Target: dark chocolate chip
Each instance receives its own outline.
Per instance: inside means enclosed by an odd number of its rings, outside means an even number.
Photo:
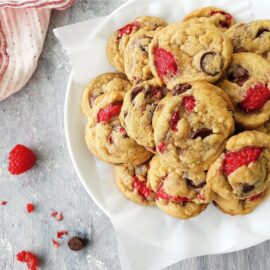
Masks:
[[[211,51],[209,52],[207,52],[202,55],[200,61],[200,67],[203,72],[209,75],[214,76],[221,72],[222,66],[222,60],[221,55],[215,52]]]
[[[131,92],[130,96],[131,94],[131,103],[133,101],[138,94],[144,90],[144,88],[142,87],[135,87]]]
[[[243,67],[239,65],[237,65],[232,67],[231,71],[229,71],[228,77],[227,79],[232,82],[234,82],[241,86],[245,83],[244,82],[248,80],[250,76],[248,70],[247,70]]]
[[[206,182],[203,182],[197,185],[195,185],[193,181],[185,177],[184,179],[188,187],[189,186],[191,188],[195,189],[199,189],[204,187],[206,184]]]
[[[238,46],[240,47],[234,47],[233,51],[234,53],[247,52],[247,51],[244,47]]]
[[[207,128],[202,128],[198,130],[193,132],[190,137],[191,139],[195,139],[199,137],[201,137],[203,139],[208,136],[212,134],[213,134],[212,130]]]
[[[231,24],[231,22],[226,20],[223,20],[219,21],[219,23],[220,27],[225,28],[229,28]]]
[[[260,28],[259,28],[255,36],[255,38],[256,38],[260,37],[263,33],[268,32],[270,32],[270,30],[268,28],[262,27]]]
[[[254,185],[246,184],[246,183],[242,185],[242,193],[245,194],[249,193],[254,190],[255,186]]]
[[[172,91],[172,95],[174,96],[179,95],[185,92],[191,88],[192,88],[191,84],[187,83],[182,83],[184,84],[179,84],[174,87]]]
[[[85,240],[80,238],[81,237],[73,237],[68,241],[68,245],[71,250],[75,251],[79,251],[83,249],[85,245]]]

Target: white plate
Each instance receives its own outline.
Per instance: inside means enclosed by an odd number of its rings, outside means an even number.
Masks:
[[[243,8],[248,1],[220,0],[191,0],[183,5],[184,1],[174,0],[135,0],[127,3],[111,14],[93,34],[84,45],[80,52],[71,56],[73,66],[75,74],[71,75],[68,83],[65,104],[65,131],[69,152],[76,171],[83,185],[98,206],[110,217],[120,236],[122,246],[119,252],[125,251],[126,262],[122,262],[126,269],[132,265],[136,265],[135,269],[157,269],[188,257],[210,254],[225,253],[247,248],[269,239],[270,235],[270,220],[265,218],[269,212],[270,206],[269,202],[262,205],[253,214],[242,217],[232,217],[221,214],[218,210],[211,206],[199,216],[187,221],[177,220],[165,215],[157,209],[149,208],[144,208],[126,200],[119,192],[115,186],[111,166],[95,159],[88,151],[84,139],[84,132],[86,121],[80,109],[81,98],[84,87],[90,79],[101,73],[113,70],[108,63],[105,54],[106,40],[110,33],[136,16],[149,14],[163,17],[169,21],[173,18],[177,18],[200,6],[212,4],[226,9],[242,21],[249,16],[249,11]],[[133,247],[129,244],[132,238]],[[138,220],[144,220],[139,225]],[[136,255],[134,252],[136,246]]]

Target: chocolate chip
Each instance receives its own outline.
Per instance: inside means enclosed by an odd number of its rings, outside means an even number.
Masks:
[[[79,251],[83,249],[85,245],[85,240],[78,237],[73,237],[68,241],[68,245],[71,250],[75,251]]]
[[[234,47],[233,51],[234,53],[247,52],[247,51],[244,47],[238,46],[240,47]]]
[[[191,139],[195,139],[199,137],[201,137],[203,139],[208,136],[212,134],[213,134],[212,130],[207,128],[202,128],[198,130],[193,132],[190,137]]]
[[[244,82],[248,80],[250,76],[248,70],[247,70],[243,67],[239,65],[235,65],[237,66],[233,66],[231,70],[228,75],[227,79],[232,82],[234,82],[241,86],[245,83]]]
[[[135,87],[131,92],[130,96],[131,94],[131,103],[133,101],[138,94],[144,90],[144,88],[142,87]]]
[[[205,181],[200,183],[197,185],[193,182],[194,181],[188,178],[188,174],[186,172],[184,175],[184,178],[186,185],[190,187],[191,188],[195,189],[199,189],[203,188],[206,184],[206,182]]]
[[[270,30],[264,27],[260,27],[262,28],[259,28],[255,36],[255,38],[256,38],[260,37],[263,33],[268,32],[270,32]]]
[[[207,52],[202,55],[200,61],[200,67],[203,72],[209,75],[214,76],[221,72],[222,66],[222,59],[219,53],[218,53],[211,51],[209,52]]]
[[[172,91],[172,95],[174,96],[179,95],[185,92],[191,88],[192,88],[191,84],[187,83],[182,83],[184,84],[179,84],[174,87]]]
[[[246,183],[242,185],[242,193],[245,194],[246,194],[254,190],[255,186],[254,185],[246,184]]]

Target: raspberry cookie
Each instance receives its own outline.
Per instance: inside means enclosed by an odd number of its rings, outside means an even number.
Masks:
[[[97,157],[109,163],[116,164],[126,164],[134,166],[141,164],[148,160],[153,155],[143,147],[138,145],[135,140],[129,138],[125,130],[120,124],[119,115],[122,107],[123,99],[125,92],[123,91],[111,91],[104,95],[104,97],[93,108],[86,127],[86,135],[85,137],[88,148]]]
[[[187,84],[179,85],[173,89],[172,94],[164,98],[156,108],[153,119],[154,138],[158,153],[163,157],[167,164],[182,170],[207,170],[224,149],[226,140],[234,132],[234,123],[232,113],[228,110],[232,110],[231,106],[227,104],[224,98],[227,95],[219,88],[202,81],[198,81]]]
[[[211,24],[206,22],[202,23],[197,20],[191,20],[182,23],[178,23],[169,25],[157,33],[151,43],[149,48],[150,50],[149,55],[151,69],[154,76],[160,79],[171,89],[176,85],[180,83],[184,83],[197,80],[205,80],[209,82],[214,82],[219,79],[229,64],[232,56],[232,46],[230,40],[217,28]]]
[[[156,107],[162,98],[167,94],[167,90],[165,86],[160,86],[156,80],[151,80],[139,84],[131,89],[125,96],[123,105],[122,110],[120,116],[120,121],[130,137],[136,140],[138,144],[142,145],[150,151],[155,152],[154,134],[152,124],[153,113],[154,113]]]
[[[132,201],[136,203],[144,205],[149,206],[155,205],[155,193],[151,188],[148,179],[148,175],[149,161],[141,165],[135,167],[129,166],[128,167],[124,166],[115,166],[115,176],[116,184],[122,194]]]
[[[269,61],[270,59],[270,20],[256,20],[246,24],[242,23],[238,23],[226,31],[226,35],[232,40],[233,46],[233,53],[244,52],[249,52],[259,54],[261,55]]]
[[[140,30],[139,32],[133,35],[130,39],[124,52],[124,66],[125,72],[128,78],[133,84],[137,84],[143,81],[145,81],[153,78],[149,63],[149,46],[156,32],[152,31],[148,31]]]
[[[161,210],[174,217],[183,219],[187,219],[195,216],[199,214],[204,210],[205,210],[211,198],[211,191],[206,183],[206,172],[202,171],[181,171],[167,166],[157,154],[150,162],[150,166],[148,174],[148,179],[152,188],[156,193],[156,204]]]
[[[238,125],[244,128],[250,129],[255,128],[261,125],[269,119],[270,115],[270,63],[258,55],[250,53],[238,53],[233,55],[233,60],[228,70],[227,77],[219,85],[230,97],[236,108],[235,116],[235,120]]]
[[[162,18],[148,16],[138,17],[138,18],[119,29],[111,35],[108,41],[107,48],[107,55],[110,62],[119,72],[124,72],[124,63],[123,59],[124,51],[126,47],[131,36],[137,32],[142,29],[148,31],[154,31],[167,25],[167,24]]]
[[[93,80],[89,84],[84,91],[81,105],[83,113],[87,116],[89,116],[93,107],[107,92],[114,91],[120,91],[127,92],[131,86],[130,82],[129,82],[124,74],[118,73],[106,73],[101,75],[100,75]]]
[[[225,31],[229,28],[235,23],[234,19],[231,14],[228,13],[221,9],[214,7],[204,7],[206,8],[201,8],[194,11],[187,15],[184,19],[184,21],[190,20],[191,19],[198,18],[203,21],[206,18],[208,22],[213,24],[220,29],[220,30]]]
[[[229,200],[243,200],[252,198],[265,191],[270,186],[270,136],[257,131],[245,131],[229,139],[226,145],[226,150],[214,163],[210,168],[207,175],[207,182],[213,191],[223,198]]]

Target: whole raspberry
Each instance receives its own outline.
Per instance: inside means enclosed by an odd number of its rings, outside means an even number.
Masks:
[[[239,104],[240,108],[246,112],[252,112],[261,109],[264,105],[270,98],[270,90],[264,85],[260,83],[258,83],[253,87],[248,89],[245,97],[243,101]]]
[[[132,31],[140,28],[140,26],[139,22],[135,21],[135,22],[128,24],[118,30],[118,37],[121,38],[122,38],[124,34],[129,35]]]
[[[13,148],[9,154],[9,165],[8,169],[11,174],[16,175],[20,174],[25,172],[33,167],[36,161],[36,157],[34,153],[28,148],[23,145],[18,144]]]
[[[243,166],[247,166],[251,163],[256,162],[260,156],[260,155],[262,151],[263,150],[257,147],[248,147],[239,151],[233,152],[227,152],[225,155],[223,162],[223,171],[225,175],[229,175],[240,167]]]
[[[160,78],[163,78],[163,76],[168,75],[173,75],[177,73],[178,67],[175,61],[174,55],[171,53],[162,48],[156,48],[154,52],[154,62],[157,69],[157,72]]]
[[[16,256],[18,261],[27,264],[28,270],[37,270],[38,263],[38,259],[37,258],[33,253],[26,251],[20,251]]]
[[[98,122],[102,122],[107,123],[114,117],[118,116],[120,113],[122,106],[122,104],[111,104],[106,107],[102,109],[100,109],[97,116]]]
[[[158,199],[162,199],[167,201],[171,201],[177,203],[189,202],[189,199],[187,197],[175,196],[170,195],[165,192],[163,188],[163,185],[160,185],[156,194],[156,198]]]
[[[183,105],[188,112],[192,112],[195,106],[196,102],[194,97],[192,96],[187,96],[183,98]]]

